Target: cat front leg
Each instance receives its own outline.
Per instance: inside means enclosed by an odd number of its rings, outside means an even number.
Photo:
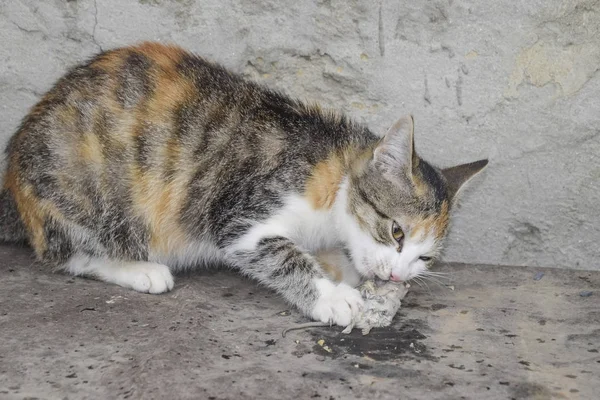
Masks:
[[[315,320],[347,327],[362,310],[364,303],[359,291],[345,283],[336,283],[325,277],[324,271],[314,257],[301,249],[291,240],[282,236],[271,236],[260,239],[255,245],[233,250],[230,255],[241,272],[255,279],[280,293],[286,300],[296,306],[301,312]]]

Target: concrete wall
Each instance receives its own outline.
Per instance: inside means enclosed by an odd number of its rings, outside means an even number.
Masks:
[[[27,110],[69,66],[101,50],[149,39],[177,43],[257,80],[297,96],[320,101],[329,107],[340,108],[382,133],[399,115],[409,112],[415,115],[417,151],[441,167],[490,156],[488,171],[473,182],[456,214],[445,257],[453,261],[594,269],[600,269],[600,73],[600,0],[501,0],[484,2],[473,0],[390,1],[292,0],[0,0],[0,99],[1,145],[5,143]]]

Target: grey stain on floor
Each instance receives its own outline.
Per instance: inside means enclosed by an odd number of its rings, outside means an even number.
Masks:
[[[377,361],[403,360],[421,358],[435,361],[422,341],[427,338],[421,331],[427,328],[421,320],[409,320],[400,313],[392,326],[373,330],[369,335],[363,336],[358,329],[347,335],[341,333],[341,329],[336,327],[328,328],[320,328],[310,333],[316,343],[313,349],[315,353],[326,357],[337,358],[342,355],[351,355]],[[324,346],[319,345],[318,341],[324,339]]]

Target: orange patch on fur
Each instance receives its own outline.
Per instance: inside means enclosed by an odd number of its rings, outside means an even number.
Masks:
[[[434,236],[439,240],[445,235],[449,222],[449,206],[448,201],[444,201],[441,207],[439,214],[431,215],[424,219],[422,219],[416,222],[410,232],[410,236],[414,237],[433,232]]]
[[[341,282],[342,280],[343,275],[341,269],[336,266],[323,261],[322,260],[319,264],[326,274],[332,279],[336,282]]]
[[[94,68],[102,70],[108,73],[116,73],[120,69],[124,62],[125,56],[128,50],[125,48],[120,48],[122,49],[117,49],[106,52],[98,56],[98,57],[90,66]]]
[[[177,65],[188,52],[178,46],[172,45],[167,45],[154,42],[145,42],[129,49],[139,52],[158,64],[161,69],[168,70],[174,70]]]
[[[159,254],[167,254],[173,250],[184,246],[187,242],[187,238],[185,232],[179,224],[179,216],[185,200],[185,183],[181,180],[169,183],[151,196],[146,197],[144,204],[140,204],[143,208],[146,219],[148,221],[150,230],[150,250]]]
[[[79,144],[78,149],[79,156],[84,162],[89,163],[102,164],[103,160],[102,147],[98,138],[95,134],[88,133],[84,135]]]
[[[343,178],[345,171],[345,166],[342,159],[339,155],[335,154],[328,159],[317,164],[314,168],[306,184],[305,191],[305,195],[312,206],[316,209],[330,209],[335,200],[339,186]]]
[[[4,189],[11,192],[15,201],[17,209],[26,229],[29,239],[29,243],[32,247],[38,259],[42,259],[43,255],[47,248],[47,239],[44,227],[47,220],[63,221],[64,219],[61,213],[52,202],[37,197],[34,193],[32,186],[21,181],[17,178],[17,174],[9,165],[4,182]]]
[[[141,216],[148,224],[150,236],[150,251],[160,254],[168,254],[172,251],[183,246],[188,242],[184,229],[179,224],[179,216],[187,198],[187,190],[190,180],[194,176],[190,173],[178,172],[172,181],[167,183],[159,170],[142,172],[137,165],[133,165],[131,170],[132,178],[132,196],[134,212]]]
[[[372,154],[372,149],[363,150],[355,148],[347,148],[340,152],[333,153],[325,160],[320,162],[314,167],[310,176],[307,181],[304,194],[314,209],[327,209],[331,208],[335,200],[341,182],[345,175],[352,171],[355,172],[364,165],[364,161],[369,159]]]
[[[337,256],[335,251],[321,251],[315,255],[315,257],[320,266],[327,275],[333,280],[337,282],[341,282],[343,278],[343,271],[335,262]]]
[[[28,233],[30,237],[30,242],[37,256],[41,257],[47,247],[46,239],[44,233],[44,223],[45,219],[43,214],[37,197],[33,195],[32,188],[27,185],[21,185],[15,173],[10,167],[5,177],[4,188],[12,193],[19,213]]]
[[[154,208],[148,214],[151,230],[150,247],[152,251],[163,254],[168,254],[172,249],[186,244],[185,234],[177,222],[181,206],[181,196],[177,197],[173,184],[168,184],[156,198],[156,200],[152,206]]]
[[[174,138],[170,138],[167,143],[164,149],[164,163],[163,168],[167,171],[173,172],[172,180],[165,184],[165,176],[157,177],[152,175],[153,179],[160,180],[160,182],[155,182],[155,187],[162,187],[159,191],[156,202],[148,215],[151,229],[150,247],[152,251],[162,254],[167,254],[174,248],[178,248],[184,245],[187,241],[186,235],[183,229],[179,224],[179,215],[186,199],[187,187],[192,175],[181,171],[177,171],[177,167],[180,154],[180,148]]]
[[[114,115],[119,121],[119,123],[114,125],[110,131],[106,132],[107,136],[111,139],[105,145],[113,146],[121,151],[124,151],[134,145],[134,136],[136,136],[136,127],[140,118],[140,114],[137,109],[130,111],[124,111],[116,101],[115,98],[107,97],[103,105],[109,114]]]
[[[177,75],[173,76],[167,72],[161,71],[154,76],[155,88],[153,95],[147,100],[146,104],[148,116],[154,120],[163,120],[167,115],[170,120],[174,111],[183,103],[192,101],[197,92],[193,82],[183,76]]]

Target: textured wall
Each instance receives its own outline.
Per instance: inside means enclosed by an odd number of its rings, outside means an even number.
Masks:
[[[27,110],[68,67],[98,51],[147,39],[177,43],[247,76],[295,95],[342,109],[381,133],[399,116],[410,111],[415,116],[417,151],[441,167],[489,156],[489,169],[472,183],[456,215],[445,258],[452,261],[600,269],[600,1],[518,0],[477,1],[473,0],[390,1],[328,0],[319,1],[277,0],[0,0],[0,138],[3,145]]]

